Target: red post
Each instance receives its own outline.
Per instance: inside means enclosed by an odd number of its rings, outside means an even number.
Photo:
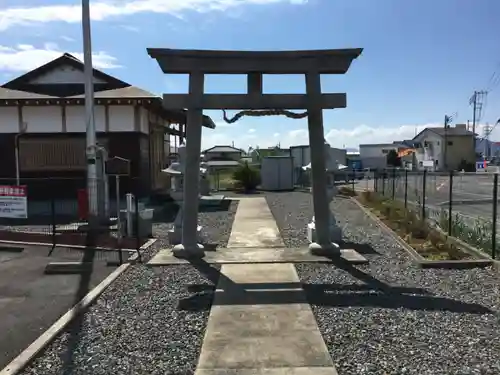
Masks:
[[[78,202],[78,211],[79,219],[82,220],[86,220],[88,217],[89,206],[88,201],[88,197],[87,190],[85,189],[79,189],[78,192],[78,198],[77,196]]]

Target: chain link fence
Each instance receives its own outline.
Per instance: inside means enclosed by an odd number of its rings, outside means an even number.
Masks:
[[[484,173],[472,173],[454,172],[444,173],[423,171],[419,172],[396,169],[374,173],[373,190],[387,198],[404,202],[405,207],[419,213],[420,217],[431,220],[438,225],[451,236],[455,237],[487,253],[495,259],[497,255],[498,211],[498,174]]]

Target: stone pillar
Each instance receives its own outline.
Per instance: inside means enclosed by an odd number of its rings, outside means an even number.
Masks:
[[[200,161],[202,128],[203,112],[201,100],[204,90],[204,75],[200,72],[190,73],[189,82],[190,105],[187,111],[186,142],[186,161],[184,165],[183,208],[182,243],[178,245],[174,246],[173,252],[175,256],[182,257],[204,257],[203,245],[197,243],[198,236],[197,229],[198,225],[199,185]]]
[[[308,122],[312,183],[312,192],[315,220],[316,238],[316,242],[310,244],[310,252],[317,255],[338,251],[338,248],[331,242],[329,229],[330,225],[330,209],[327,194],[327,181],[325,153],[323,120],[321,102],[321,87],[320,74],[316,72],[306,72],[306,92],[308,96]]]

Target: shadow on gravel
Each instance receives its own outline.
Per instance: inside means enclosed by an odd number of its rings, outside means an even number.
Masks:
[[[339,244],[341,248],[346,249],[353,249],[356,251],[361,254],[368,255],[381,255],[369,244],[361,243],[357,243],[341,241]]]
[[[69,327],[66,352],[63,354],[62,361],[62,375],[68,375],[73,374],[74,370],[74,356],[81,340],[83,324],[86,316],[86,310],[76,316]],[[78,287],[74,297],[74,305],[79,304],[82,299],[87,295],[90,290],[92,271],[81,274]],[[87,263],[94,264],[96,254],[95,245],[92,241],[92,239],[87,236],[87,245],[81,260],[82,262]]]
[[[340,258],[331,258],[332,266],[338,267],[364,283],[364,285],[322,284],[292,283],[263,283],[241,284],[235,283],[203,260],[191,260],[190,264],[215,285],[202,284],[188,285],[187,290],[194,295],[179,301],[178,308],[182,310],[196,311],[209,309],[212,304],[226,305],[235,304],[242,305],[308,303],[312,305],[338,307],[368,307],[394,309],[402,308],[411,310],[432,311],[445,311],[458,313],[481,314],[487,314],[494,313],[490,309],[478,304],[467,303],[443,297],[434,296],[424,289],[405,287],[393,287],[362,271]],[[224,290],[218,292],[215,286],[219,282],[224,286]],[[217,301],[213,303],[214,295],[218,296]],[[307,301],[303,300],[305,291]]]
[[[220,203],[212,205],[200,205],[199,207],[199,211],[200,213],[205,212],[213,212],[228,211],[232,201],[229,199],[225,199],[220,202]]]

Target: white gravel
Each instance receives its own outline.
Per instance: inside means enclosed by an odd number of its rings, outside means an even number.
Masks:
[[[350,201],[338,198],[332,204],[346,241],[371,245],[376,254],[364,254],[370,261],[369,265],[356,267],[321,264],[298,264],[297,270],[306,290],[322,334],[340,375],[363,374],[377,375],[400,374],[437,375],[500,374],[500,278],[490,269],[454,270],[422,270],[415,267],[406,254],[390,237],[385,234]],[[304,242],[304,221],[312,215],[311,196],[306,193],[268,194],[268,201],[289,247]],[[323,295],[306,284],[330,284],[330,291]]]
[[[178,308],[178,300],[190,296],[186,286],[196,284],[213,284],[191,265],[171,266],[151,269],[139,264],[131,267],[110,286],[84,316],[81,321],[77,321],[52,343],[21,374],[27,375],[82,374],[88,375],[93,374],[161,374],[184,375],[193,374],[198,360],[210,309],[211,299],[200,299],[207,306],[200,306],[194,311],[185,311]],[[206,229],[206,240],[226,247],[238,202],[231,202],[229,211],[207,212],[200,213],[199,222]],[[155,244],[143,253],[146,261],[160,249],[167,246],[165,229],[169,223],[155,224],[154,230],[159,239]]]

